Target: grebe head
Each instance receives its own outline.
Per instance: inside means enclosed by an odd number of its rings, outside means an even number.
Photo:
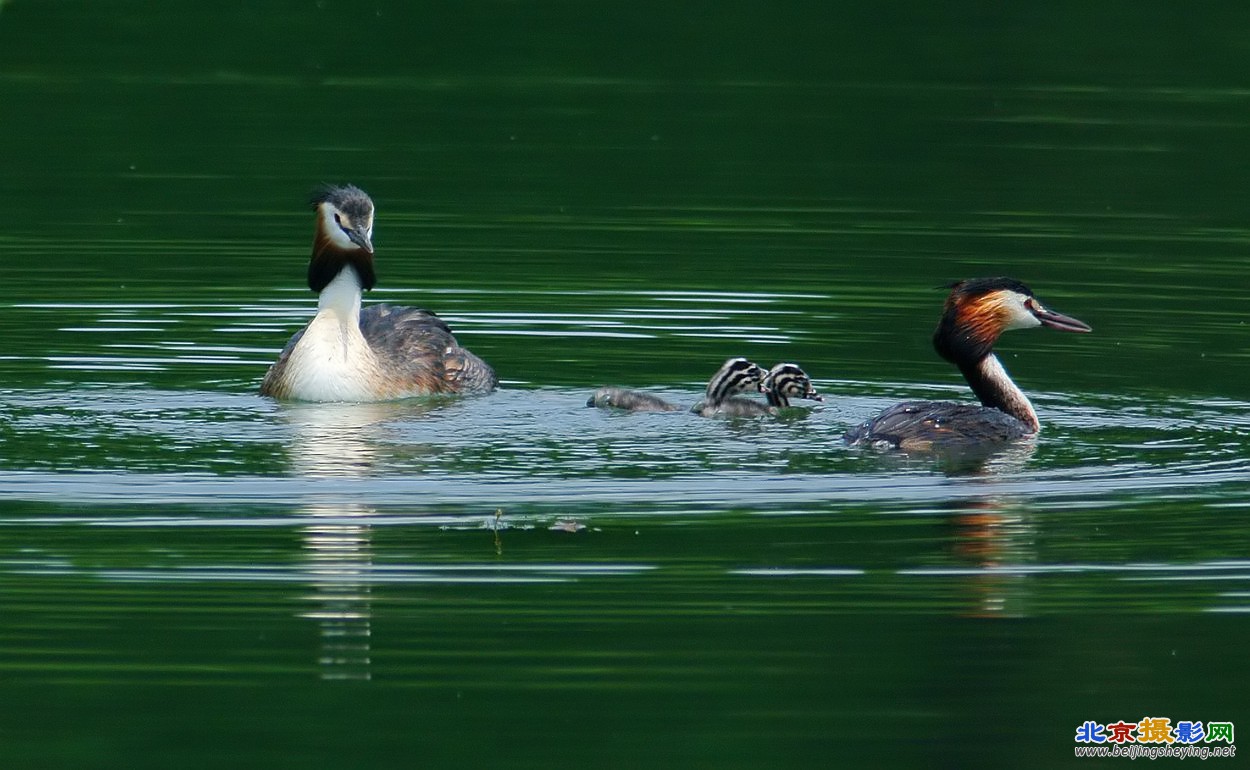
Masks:
[[[934,346],[942,357],[954,363],[977,361],[989,355],[997,339],[1004,331],[1042,326],[1069,332],[1091,332],[1091,327],[1080,320],[1046,309],[1024,283],[1010,278],[996,277],[965,280],[948,285],[952,290],[946,301],[943,314],[933,337]]]
[[[346,267],[350,266],[356,273],[363,289],[371,289],[376,283],[373,262],[372,236],[374,212],[373,202],[363,190],[349,184],[344,186],[327,186],[315,192],[310,201],[317,215],[313,251],[308,270],[308,284],[313,291],[320,292]]]
[[[710,405],[718,405],[731,395],[743,392],[768,392],[764,382],[768,373],[759,366],[745,358],[739,357],[727,360],[708,383],[706,391],[706,402]]]
[[[805,371],[795,364],[791,363],[782,363],[776,365],[769,370],[764,382],[770,401],[774,401],[781,406],[788,406],[788,399],[795,398],[823,401],[823,397],[816,391]]]

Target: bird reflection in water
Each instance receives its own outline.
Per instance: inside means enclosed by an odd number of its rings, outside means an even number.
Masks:
[[[371,587],[374,580],[371,519],[377,510],[345,495],[320,496],[302,508],[310,523],[301,529],[309,593],[302,597],[310,608],[298,614],[317,623],[321,640],[320,677],[327,680],[367,680],[371,678]],[[283,408],[282,416],[293,430],[290,451],[291,473],[311,479],[366,478],[376,466],[378,449],[389,421],[433,409],[433,403],[409,401],[388,403],[291,405]]]
[[[967,591],[968,615],[976,617],[1023,617],[1028,614],[1027,605],[1031,587],[1029,577],[1022,568],[1035,562],[1035,527],[1029,512],[1007,493],[950,501],[951,514],[949,518],[954,530],[950,543],[956,563],[969,566],[971,573],[963,584]],[[965,478],[971,483],[1001,484],[1016,476],[1025,466],[1037,447],[1033,441],[1023,441],[976,456],[966,453],[945,459],[944,470],[948,476]]]
[[[1035,560],[1034,542],[1036,531],[1029,514],[1017,506],[998,498],[958,501],[958,509],[950,519],[954,528],[952,549],[957,561],[972,567],[964,583],[968,608],[965,614],[976,617],[1024,617],[1028,615],[1028,599],[1031,593],[1030,576],[1025,568]]]
[[[370,529],[366,519],[371,514],[364,506],[312,506],[305,511],[308,516],[326,520],[303,527],[303,542],[310,593],[301,598],[313,608],[298,614],[317,622],[321,639],[320,674],[323,679],[366,680],[371,679],[371,588],[370,581],[372,569]],[[361,518],[359,523],[351,523],[351,517]]]

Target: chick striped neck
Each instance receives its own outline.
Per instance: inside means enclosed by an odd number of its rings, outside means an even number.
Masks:
[[[706,405],[717,406],[734,394],[747,391],[759,391],[766,373],[757,365],[744,358],[737,358],[728,360],[708,383],[706,390]]]
[[[822,400],[821,396],[815,391],[808,376],[801,368],[794,364],[779,364],[769,371],[764,383],[767,389],[767,400],[770,405],[777,408],[786,408],[790,406],[789,398],[799,398],[815,400]]]

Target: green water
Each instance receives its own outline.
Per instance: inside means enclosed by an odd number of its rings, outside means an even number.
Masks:
[[[1250,337],[1246,30],[1250,11],[1237,4],[864,4],[481,2],[447,4],[36,2],[0,2],[0,204],[6,292],[0,303],[0,763],[4,768],[1062,766],[1079,724],[1156,717],[1247,724],[1243,646],[1250,595]],[[303,201],[319,182],[358,183],[376,199],[379,286],[369,298],[433,308],[502,376],[504,389],[486,398],[373,405],[279,405],[254,395],[266,367],[316,304],[302,283],[313,220]],[[983,460],[894,457],[844,448],[841,431],[902,398],[969,398],[928,342],[947,281],[1006,274],[1028,282],[1045,303],[1092,324],[1094,334],[1010,333],[999,352],[1045,424],[1039,440]],[[718,363],[732,355],[802,364],[827,400],[772,420],[715,421],[684,413],[616,415],[583,406],[594,386],[621,383],[691,404]]]

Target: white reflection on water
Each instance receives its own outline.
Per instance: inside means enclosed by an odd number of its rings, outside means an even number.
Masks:
[[[317,623],[322,646],[318,661],[323,680],[371,680],[371,641],[372,627],[371,586],[368,579],[372,566],[372,532],[368,520],[375,509],[360,502],[311,502],[302,506],[302,515],[324,521],[302,527],[302,543],[311,594],[301,598],[313,607],[298,614]],[[326,405],[297,405],[283,410],[281,416],[293,429],[289,446],[291,473],[312,478],[357,477],[368,474],[376,461],[371,431],[391,413],[386,404],[334,404]]]
[[[299,514],[311,521],[300,528],[305,562],[297,574],[307,579],[311,592],[301,598],[313,607],[298,614],[317,623],[322,645],[318,661],[323,680],[366,680],[371,679],[372,585],[388,582],[423,583],[448,582],[533,583],[570,581],[579,576],[629,575],[650,569],[646,566],[605,564],[583,565],[375,565],[373,557],[372,537],[377,508],[359,500],[316,498],[300,502]],[[280,416],[292,429],[288,446],[291,473],[302,478],[327,480],[362,479],[374,473],[385,452],[384,443],[395,420],[417,419],[447,402],[432,400],[366,404],[298,404],[281,406]],[[493,522],[496,549],[500,549],[499,516]],[[418,518],[428,526],[431,517]]]
[[[322,679],[370,680],[372,618],[371,587],[367,579],[372,562],[371,531],[366,521],[356,525],[341,523],[345,516],[367,517],[370,513],[365,506],[332,506],[324,508],[325,515],[334,518],[337,522],[312,525],[303,528],[302,540],[311,594],[301,598],[313,607],[298,614],[318,623],[321,644],[320,667]],[[308,515],[317,517],[324,507],[313,504],[305,510]]]

